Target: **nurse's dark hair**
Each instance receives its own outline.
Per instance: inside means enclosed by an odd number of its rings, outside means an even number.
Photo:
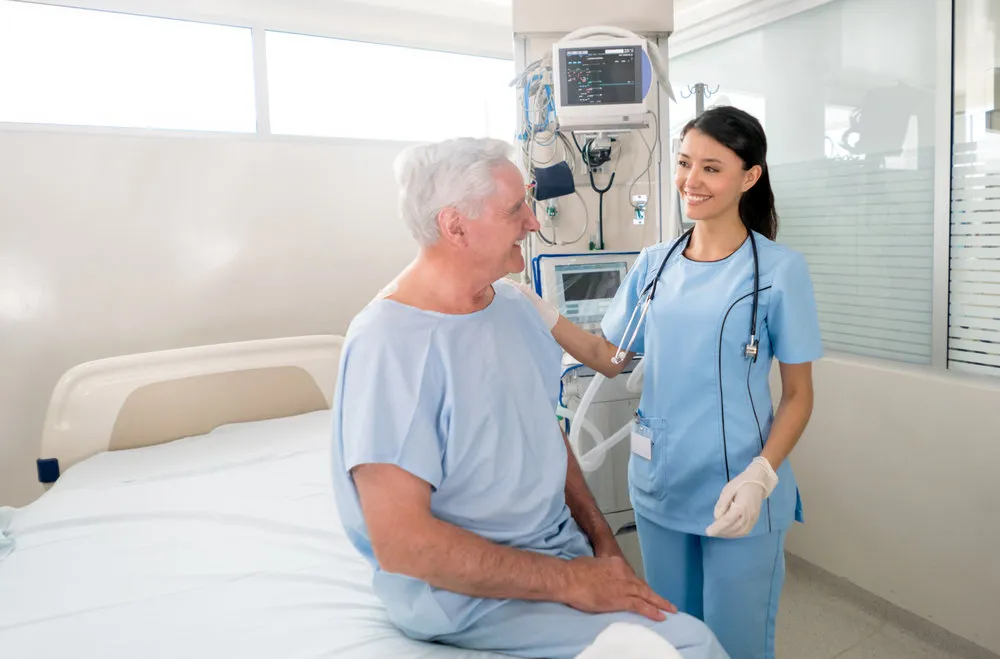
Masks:
[[[763,171],[754,185],[742,195],[739,204],[739,214],[746,227],[772,240],[777,236],[778,219],[766,161],[767,145],[765,133],[759,121],[747,112],[731,106],[718,106],[709,109],[684,127],[681,139],[692,129],[696,129],[733,151],[743,160],[745,171],[758,164]]]

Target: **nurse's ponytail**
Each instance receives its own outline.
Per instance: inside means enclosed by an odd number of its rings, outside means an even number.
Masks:
[[[767,147],[766,137],[763,128],[756,118],[742,110],[731,106],[718,106],[706,110],[702,115],[688,123],[682,132],[681,138],[691,129],[695,128],[736,153],[743,161],[745,171],[758,164],[763,171],[754,185],[742,195],[739,204],[739,214],[746,228],[774,241],[778,230],[778,219],[766,161]]]

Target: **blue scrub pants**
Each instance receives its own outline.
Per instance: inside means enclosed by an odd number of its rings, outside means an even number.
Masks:
[[[786,533],[782,531],[759,536],[735,539],[712,538],[670,531],[636,513],[636,522],[643,559],[646,580],[655,591],[683,611],[705,622],[733,659],[773,659],[775,654],[775,625],[780,595],[785,576],[784,543]]]
[[[435,642],[469,649],[501,653],[528,659],[571,659],[588,647],[604,629],[616,622],[628,622],[645,626],[655,631],[674,646],[685,659],[730,659],[716,638],[704,623],[682,613],[668,615],[665,621],[659,623],[632,613],[588,614],[558,603],[512,600],[484,616],[464,631],[433,638]]]

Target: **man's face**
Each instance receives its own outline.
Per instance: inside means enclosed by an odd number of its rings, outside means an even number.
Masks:
[[[521,173],[512,162],[494,168],[493,172],[496,188],[495,193],[484,200],[479,217],[465,222],[468,249],[476,267],[498,273],[498,277],[524,270],[525,264],[520,245],[529,232],[536,231],[541,227],[526,201],[525,188]]]

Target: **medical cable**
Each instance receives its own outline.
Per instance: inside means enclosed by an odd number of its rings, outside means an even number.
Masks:
[[[584,212],[585,221],[579,234],[574,238],[570,240],[560,242],[559,245],[566,246],[574,244],[583,239],[589,229],[590,220],[589,209],[583,197],[578,190],[574,190],[574,196],[579,200]]]
[[[515,138],[519,141],[522,164],[530,179],[534,181],[536,166],[544,166],[559,162],[566,162],[572,173],[576,173],[575,152],[564,134],[558,130],[554,120],[555,104],[550,78],[552,69],[546,56],[527,66],[521,74],[510,83],[517,88],[518,104],[521,110],[517,131]],[[569,246],[581,240],[589,230],[590,218],[589,209],[583,197],[576,192],[584,210],[584,223],[578,236],[571,240],[559,240],[557,228],[552,226],[551,236],[546,234],[544,230],[537,231],[539,239],[549,246]],[[529,188],[528,198],[531,204],[538,204],[534,190]],[[550,153],[540,156],[537,151],[550,148]]]
[[[628,196],[629,202],[636,211],[638,208],[632,200],[632,193],[635,186],[639,179],[646,175],[647,177],[647,189],[652,190],[652,184],[651,171],[654,160],[654,152],[660,142],[660,134],[657,113],[647,112],[653,116],[655,136],[653,144],[651,146],[642,131],[636,131],[646,146],[649,152],[646,169],[633,179],[628,190]]]

